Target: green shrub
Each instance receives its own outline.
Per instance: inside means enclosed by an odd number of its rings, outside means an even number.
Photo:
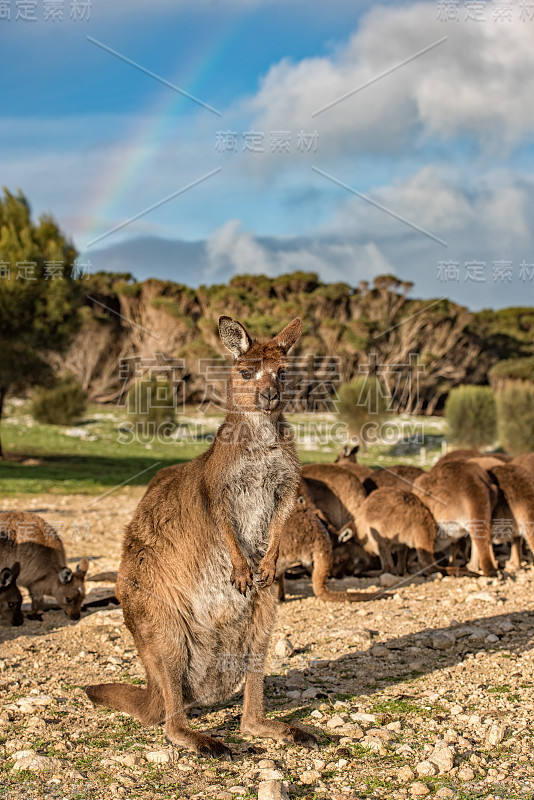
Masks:
[[[72,375],[66,375],[56,379],[55,383],[50,388],[37,388],[32,392],[31,413],[35,420],[45,424],[70,425],[83,416],[86,408],[86,394],[78,380]]]
[[[495,398],[491,387],[464,385],[452,389],[448,396],[445,406],[445,416],[448,426],[449,438],[455,444],[472,448],[478,448],[492,444],[497,436],[497,415]]]
[[[490,369],[489,373],[490,381],[493,387],[496,388],[504,381],[511,380],[521,380],[534,381],[534,356],[522,358],[502,360],[498,362]]]
[[[174,388],[172,382],[162,376],[142,377],[134,382],[128,392],[126,404],[127,415],[130,422],[135,424],[136,431],[142,435],[153,435],[164,426],[169,426],[175,422]]]
[[[500,441],[505,448],[514,455],[534,451],[534,384],[521,381],[507,381],[499,387],[496,395],[497,403],[498,425]]]
[[[364,375],[356,378],[351,382],[342,386],[338,392],[339,398],[338,408],[341,417],[347,424],[352,435],[357,437],[364,446],[372,441],[376,441],[379,434],[379,426],[387,418],[391,400],[384,387],[376,377],[368,375]]]

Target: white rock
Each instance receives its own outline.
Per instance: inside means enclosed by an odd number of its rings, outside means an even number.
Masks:
[[[239,795],[243,795],[247,793],[247,789],[244,787],[239,785],[235,785],[235,786],[230,787],[228,791],[233,794]]]
[[[335,715],[328,720],[326,724],[327,728],[336,728],[341,727],[345,724],[345,720],[339,715]]]
[[[454,647],[456,642],[456,638],[455,634],[451,631],[442,631],[434,634],[431,639],[431,644],[433,649],[440,650],[446,650]]]
[[[474,772],[471,768],[467,766],[462,766],[458,771],[457,776],[460,780],[465,781],[472,780],[475,776]]]
[[[496,634],[490,633],[485,637],[485,641],[488,643],[495,643],[499,642],[499,638]]]
[[[387,729],[394,732],[395,733],[400,733],[402,730],[402,724],[399,720],[388,723],[386,726]]]
[[[418,775],[422,776],[427,777],[433,776],[437,774],[438,770],[437,766],[429,760],[423,760],[416,765],[416,770]]]
[[[299,700],[301,697],[301,692],[297,690],[292,690],[287,692],[287,697],[291,700]]]
[[[294,654],[294,648],[289,638],[285,638],[279,640],[276,644],[274,651],[277,656],[282,657],[288,657]]]
[[[259,777],[264,781],[272,781],[270,780],[282,781],[284,777],[283,773],[279,770],[271,768],[267,769],[260,769],[260,773]]]
[[[258,800],[289,800],[287,789],[283,782],[279,780],[267,780],[259,783],[258,790]]]
[[[15,759],[15,763],[12,771],[51,772],[59,767],[60,763],[58,759],[40,755],[32,750],[24,750],[13,754],[13,758]]]
[[[375,714],[362,712],[354,712],[350,714],[350,718],[355,722],[366,722],[371,723],[377,721],[377,717]]]
[[[463,713],[463,707],[457,704],[455,704],[451,707],[450,711],[451,715],[456,716],[462,713]]]
[[[309,785],[316,783],[320,779],[321,775],[318,771],[309,769],[305,771],[299,776],[301,783]]]
[[[438,767],[440,773],[448,773],[454,766],[454,753],[444,740],[438,740],[431,755],[429,756],[429,760]]]
[[[165,764],[171,762],[173,756],[167,751],[162,750],[158,751],[149,751],[145,753],[145,757],[149,762],[157,764]]]
[[[465,599],[465,603],[480,602],[491,603],[495,603],[497,599],[496,597],[488,592],[474,592],[467,595]]]
[[[385,572],[381,574],[380,578],[380,582],[381,586],[386,587],[392,587],[398,584],[401,578],[390,573]]]
[[[385,755],[387,751],[382,740],[377,737],[371,736],[364,736],[359,742],[361,746],[370,751],[379,753],[381,755]]]
[[[490,728],[487,734],[486,739],[487,744],[493,747],[498,745],[503,741],[506,731],[505,726],[495,723]]]
[[[415,776],[413,772],[409,766],[404,766],[399,769],[397,773],[397,777],[400,781],[405,783],[413,780]]]
[[[318,693],[319,693],[317,689],[311,687],[309,688],[308,688],[302,692],[302,698],[305,699],[313,699],[317,697]]]
[[[440,798],[440,800],[448,800],[456,797],[455,792],[447,787],[443,787],[438,790],[435,796],[436,798]]]
[[[431,792],[427,785],[421,782],[416,782],[411,785],[410,790],[410,794],[415,797],[424,796],[428,795]]]

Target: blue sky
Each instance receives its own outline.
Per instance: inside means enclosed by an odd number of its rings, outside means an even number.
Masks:
[[[225,281],[240,271],[278,273],[299,269],[318,271],[325,280],[343,280],[353,285],[387,271],[414,282],[417,297],[448,296],[472,308],[531,304],[534,286],[533,161],[534,24],[524,3],[477,3],[481,20],[469,19],[471,2],[459,0],[457,21],[452,2],[348,3],[344,0],[171,0],[93,0],[89,19],[71,19],[72,0],[64,0],[62,20],[44,20],[47,0],[35,0],[35,21],[16,19],[16,2],[11,0],[11,19],[0,19],[1,58],[4,62],[0,134],[0,173],[7,188],[24,190],[36,213],[52,212],[94,269],[130,270],[138,279],[154,276],[195,284]],[[109,48],[219,111],[215,114],[105,49]],[[108,236],[110,230],[192,184],[196,185]],[[255,131],[264,152],[244,151],[249,131]],[[318,110],[345,95],[349,96],[318,114]]]

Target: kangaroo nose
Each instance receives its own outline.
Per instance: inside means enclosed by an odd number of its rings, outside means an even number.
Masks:
[[[259,396],[260,406],[265,410],[273,410],[278,405],[280,398],[280,393],[275,389],[271,387],[268,387],[261,392]]]

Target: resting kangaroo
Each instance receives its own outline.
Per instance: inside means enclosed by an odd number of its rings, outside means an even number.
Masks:
[[[16,511],[0,513],[0,562],[12,566],[17,560],[21,565],[18,583],[28,589],[31,597],[31,615],[37,618],[42,606],[44,594],[53,595],[58,604],[72,621],[80,619],[81,607],[86,594],[84,580],[89,564],[87,557],[82,559],[74,572],[66,565],[66,556],[62,542],[55,530],[36,514],[29,512]]]
[[[0,570],[0,615],[13,626],[19,626],[23,624],[23,616],[21,610],[22,600],[22,596],[16,582],[18,576],[20,571],[20,566],[19,562],[15,562],[11,568],[7,567]]]
[[[299,489],[297,504],[287,521],[281,539],[276,576],[279,601],[285,600],[284,574],[292,565],[301,564],[311,572],[314,593],[320,600],[342,602],[360,602],[374,599],[377,594],[353,592],[331,591],[325,587],[332,570],[334,557],[333,542],[325,526],[318,516],[316,508],[303,481]]]
[[[406,560],[407,548],[415,549],[422,569],[429,572],[435,564],[434,547],[436,532],[436,523],[430,511],[416,495],[400,489],[384,487],[373,491],[361,506],[356,519],[359,537],[364,540],[366,551],[380,557],[383,570],[394,574],[404,574],[406,570]],[[395,550],[399,556],[397,565],[392,561]]]
[[[132,634],[147,673],[147,688],[123,684],[101,684],[85,688],[92,702],[134,715],[145,724],[165,723],[166,737],[173,743],[206,756],[231,758],[231,751],[221,742],[188,726],[186,713],[193,706],[214,704],[231,696],[245,680],[241,732],[314,747],[317,739],[299,727],[265,717],[263,701],[264,662],[275,617],[277,599],[270,587],[275,577],[281,532],[294,504],[299,482],[299,465],[291,431],[282,414],[288,395],[289,350],[301,336],[302,322],[297,318],[267,344],[252,340],[244,326],[225,315],[218,320],[221,340],[235,358],[228,378],[227,415],[208,450],[155,485],[144,495],[125,533],[116,591],[123,609],[125,623]]]

